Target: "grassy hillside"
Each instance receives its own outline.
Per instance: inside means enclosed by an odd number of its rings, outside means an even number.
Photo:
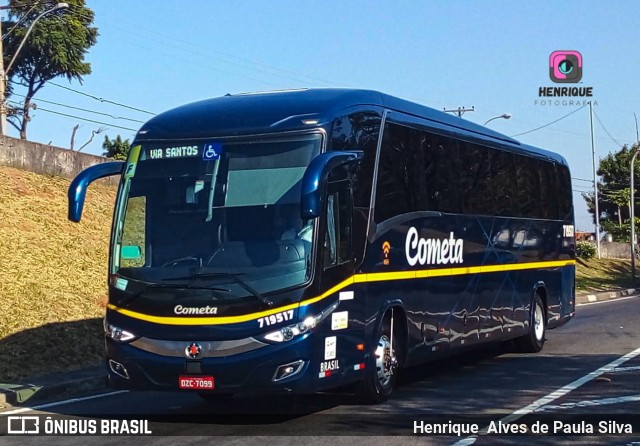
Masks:
[[[633,286],[631,279],[631,261],[619,259],[600,259],[595,258],[588,260],[578,259],[576,269],[576,288],[578,293],[583,292],[588,292],[618,288],[625,288]],[[640,279],[640,270],[637,270],[638,279]]]
[[[66,194],[70,179],[48,176],[0,166],[0,382],[30,375],[34,370],[40,373],[74,367],[81,367],[97,363],[102,355],[101,319],[104,311],[109,233],[116,188],[94,183],[89,189],[82,222],[78,224],[68,221]]]

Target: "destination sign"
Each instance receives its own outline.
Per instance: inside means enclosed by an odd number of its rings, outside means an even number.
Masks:
[[[215,161],[219,159],[223,151],[223,145],[219,142],[208,142],[204,144],[182,145],[178,145],[167,147],[146,147],[140,158],[141,161],[153,159],[162,159],[183,158],[200,157],[205,161]]]
[[[168,159],[172,158],[195,157],[199,156],[201,151],[197,145],[183,146],[161,148],[147,149],[146,154],[147,154],[146,159]]]

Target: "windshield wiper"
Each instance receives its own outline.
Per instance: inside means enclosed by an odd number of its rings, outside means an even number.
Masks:
[[[138,297],[145,292],[151,289],[156,288],[179,289],[199,289],[211,291],[215,295],[219,296],[217,292],[229,292],[230,290],[222,288],[209,287],[199,286],[195,287],[188,284],[180,284],[158,283],[149,283],[138,290],[129,295],[122,298],[117,302],[119,306],[123,306],[127,304]]]
[[[274,302],[262,295],[245,281],[239,277],[242,273],[207,272],[197,272],[192,275],[168,278],[162,279],[166,281],[177,280],[199,279],[214,278],[230,278],[247,291],[254,297],[261,301],[266,307],[272,307]]]

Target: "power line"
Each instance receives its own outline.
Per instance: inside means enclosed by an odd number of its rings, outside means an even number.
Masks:
[[[39,2],[37,2],[15,23],[13,27],[9,29],[6,33],[3,34],[2,39],[4,41],[6,37],[18,27],[28,16],[34,9],[38,6]]]
[[[566,134],[579,136],[582,137],[590,137],[590,135],[583,133],[566,130],[562,129],[554,128],[548,128],[545,130],[549,131]],[[597,140],[607,140],[608,142],[608,138],[604,136],[595,136],[596,141]],[[630,145],[635,143],[635,141],[621,140],[622,141],[627,143]]]
[[[91,98],[100,102],[107,103],[122,107],[136,111],[156,116],[155,113],[144,110],[113,101],[102,98],[67,87],[50,81],[49,84],[56,86],[60,88],[68,90]]]
[[[141,39],[122,39],[128,45],[143,49],[146,51],[152,51],[167,57],[173,60],[181,60],[185,62],[218,72],[275,87],[282,88],[282,84],[275,84],[264,79],[240,74],[236,71],[230,71],[217,67],[198,62],[194,57],[183,57],[186,53],[190,53],[198,57],[207,61],[212,61],[211,52],[225,54],[211,49],[195,45],[189,42],[172,37],[153,31],[141,33],[145,28],[140,28],[139,24],[134,27],[122,28],[121,26],[113,25],[114,28],[121,28],[126,30],[128,35],[137,34],[144,36],[146,40],[150,40],[161,43],[162,48],[172,47],[171,50],[179,50],[180,56],[166,51],[161,51],[156,48],[146,46],[141,44]],[[315,82],[329,82],[308,76],[286,71],[278,68],[229,55],[225,55],[225,57],[239,60],[243,60],[250,64],[261,66],[272,70],[284,72],[290,74],[289,76],[267,71],[245,64],[218,59],[217,60],[228,65],[235,65],[256,72],[281,78],[286,78],[304,82],[301,77],[305,77],[308,79],[315,79]],[[208,49],[206,54],[193,50],[194,47]],[[176,45],[176,42],[182,42],[185,46]],[[296,78],[290,75],[298,76],[302,76]],[[330,84],[339,85],[333,82]],[[155,33],[155,37],[151,35]],[[166,40],[170,40],[169,44]]]
[[[114,17],[116,21],[111,27],[124,29],[127,34],[135,33],[148,39],[160,42],[163,48],[172,47],[182,53],[186,51],[203,58],[207,60],[211,60],[211,53],[218,54],[217,60],[226,64],[281,78],[305,82],[310,81],[326,85],[331,85],[344,86],[344,84],[329,80],[311,76],[284,69],[261,62],[255,61],[232,54],[222,52],[218,50],[181,39],[174,36],[161,33],[155,29],[141,27],[140,23],[133,23],[128,27],[123,19]],[[130,39],[125,42],[132,45],[133,41]],[[159,52],[156,48],[148,48],[149,50]],[[189,58],[187,62],[194,63],[193,58]],[[263,80],[251,79],[261,82],[271,84]],[[236,76],[245,77],[235,73],[228,73]],[[136,43],[139,43],[140,39],[136,39]],[[213,69],[226,72],[217,68]],[[117,25],[125,23],[125,26]],[[205,49],[206,53],[200,51]],[[176,57],[172,55],[169,57]]]
[[[622,147],[623,145],[621,144],[613,138],[600,119],[595,111],[592,113],[595,115],[596,119],[605,132],[614,143],[619,146]]]
[[[564,119],[569,116],[586,107],[588,105],[586,104],[577,109],[557,119],[542,126],[532,129],[528,131],[513,135],[509,135],[512,137],[515,137],[530,133],[541,129],[551,125],[558,122],[563,119]]]
[[[134,129],[103,122],[80,117],[60,112],[39,107],[38,106],[37,110],[59,115],[71,118],[80,120],[99,124],[104,125],[115,128],[137,132],[137,129]],[[12,104],[20,106],[21,104],[16,103],[12,101]]]
[[[260,78],[248,76],[231,71],[198,62],[192,57],[184,57],[180,55],[176,55],[169,52],[162,51],[143,45],[138,42],[132,42],[128,39],[127,44],[149,51],[153,51],[174,61],[183,61],[187,63],[232,76],[242,78],[274,87],[282,90],[282,84],[277,84]]]
[[[85,121],[99,124],[130,131],[137,132],[138,129],[134,129],[103,122],[80,117],[63,113],[61,112],[50,110],[42,108],[37,108],[39,110],[63,116],[81,120]]]
[[[49,104],[56,105],[84,112],[91,113],[108,117],[113,119],[120,120],[125,120],[138,123],[144,124],[144,121],[134,119],[130,118],[116,116],[106,113],[95,111],[73,106],[59,103],[42,99],[34,99],[34,101],[47,103]],[[22,97],[25,98],[26,96],[14,93],[14,96]]]
[[[570,177],[574,180],[584,181],[587,182],[591,183],[594,181],[591,179],[585,179],[574,177]]]

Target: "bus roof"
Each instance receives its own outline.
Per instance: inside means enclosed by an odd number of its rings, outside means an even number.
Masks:
[[[137,141],[164,139],[183,139],[262,134],[296,130],[307,127],[328,125],[335,119],[357,109],[368,109],[377,110],[388,109],[416,116],[450,128],[470,132],[480,138],[490,140],[523,152],[527,152],[566,164],[565,160],[557,154],[526,145],[521,145],[518,141],[500,133],[453,115],[428,107],[372,90],[350,89],[302,89],[255,93],[229,94],[184,105],[159,114],[144,124],[136,137]],[[303,120],[315,123],[304,126]]]

